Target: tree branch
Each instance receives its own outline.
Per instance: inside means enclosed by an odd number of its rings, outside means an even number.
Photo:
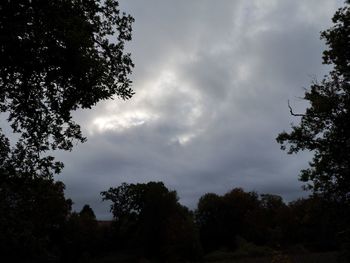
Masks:
[[[298,116],[302,117],[306,115],[304,114],[302,114],[294,113],[292,107],[291,108],[290,103],[288,99],[288,107],[290,111],[290,114],[293,116]]]

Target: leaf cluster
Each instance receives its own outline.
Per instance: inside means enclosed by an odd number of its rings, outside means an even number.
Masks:
[[[309,168],[302,170],[300,176],[300,180],[308,183],[304,188],[311,189],[316,193],[322,193],[339,201],[346,202],[350,200],[350,93],[350,7],[348,4],[343,8],[339,9],[335,14],[333,18],[334,26],[327,30],[321,33],[321,38],[325,40],[328,47],[324,52],[323,56],[324,64],[332,64],[333,70],[319,82],[315,81],[305,93],[303,98],[309,103],[309,106],[301,117],[299,125],[292,125],[292,132],[281,132],[276,140],[281,144],[281,149],[286,150],[291,154],[306,150],[311,151],[314,155],[312,160],[309,164]]]
[[[124,52],[125,42],[131,40],[131,25],[134,19],[128,15],[119,12],[118,1],[108,0],[56,0],[52,1],[36,0],[20,0],[16,1],[1,1],[0,9],[0,112],[8,113],[8,120],[14,132],[21,134],[16,148],[28,155],[28,159],[33,158],[33,165],[41,161],[40,153],[58,149],[71,150],[75,141],[83,142],[86,140],[81,132],[80,126],[72,119],[71,112],[79,108],[88,109],[100,101],[112,98],[116,96],[122,99],[129,99],[134,94],[130,86],[131,82],[128,77],[134,65],[131,60],[130,54]],[[60,170],[60,166],[56,165],[56,172]],[[53,163],[50,158],[45,162]]]

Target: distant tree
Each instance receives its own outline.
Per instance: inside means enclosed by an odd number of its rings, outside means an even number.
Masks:
[[[92,208],[88,205],[84,205],[82,209],[79,214],[81,217],[91,220],[96,220],[96,217],[94,212]]]
[[[255,224],[258,224],[262,229],[257,231],[256,235],[261,234],[260,239],[265,244],[276,247],[276,246],[287,245],[290,237],[289,232],[290,227],[291,215],[289,207],[284,203],[282,197],[277,195],[269,194],[262,194],[260,200],[261,209],[259,217],[255,218]]]
[[[223,196],[223,200],[225,204],[225,209],[226,211],[224,219],[225,224],[228,235],[227,241],[230,247],[235,248],[237,244],[236,243],[236,237],[239,236],[249,240],[252,236],[250,232],[253,230],[252,226],[250,222],[251,215],[254,215],[259,208],[259,202],[257,193],[253,192],[246,192],[240,188],[235,188],[227,193]]]
[[[195,213],[196,219],[200,232],[200,236],[204,247],[206,251],[214,250],[223,247],[231,249],[235,249],[237,245],[236,243],[237,237],[250,238],[252,229],[251,221],[252,215],[256,213],[259,208],[259,202],[257,194],[253,192],[246,192],[240,188],[236,188],[222,196],[211,193],[206,194],[200,198],[197,209]]]
[[[195,214],[195,220],[200,232],[200,237],[203,247],[205,251],[209,251],[217,249],[221,247],[224,243],[223,239],[227,233],[226,226],[222,223],[224,222],[225,210],[223,201],[221,196],[213,193],[208,193],[200,197]]]
[[[102,241],[98,234],[98,227],[96,218],[93,210],[89,205],[85,205],[79,213],[75,212],[71,213],[63,231],[64,237],[62,241],[63,251],[63,258],[62,262],[76,262],[80,260],[83,261],[95,256],[99,253],[98,249],[100,245],[98,243]]]
[[[111,201],[111,211],[116,221],[115,226],[121,242],[119,244],[125,248],[136,250],[141,255],[151,258],[157,258],[162,260],[177,259],[190,259],[196,257],[199,250],[199,245],[191,214],[188,209],[179,204],[176,192],[170,191],[160,182],[150,182],[145,184],[129,184],[123,183],[120,187],[111,188],[107,191],[102,192],[103,200]]]
[[[350,197],[350,78],[350,2],[347,1],[345,7],[339,9],[335,14],[333,18],[334,26],[327,30],[322,32],[321,38],[325,40],[329,48],[323,52],[323,63],[332,65],[334,69],[320,82],[314,82],[309,89],[305,92],[304,99],[310,104],[305,113],[299,114],[294,112],[290,106],[290,111],[292,115],[301,117],[301,122],[297,125],[292,125],[292,132],[283,132],[277,136],[277,141],[280,143],[283,150],[287,149],[290,154],[305,150],[311,151],[314,155],[312,160],[309,164],[309,168],[301,171],[300,180],[307,183],[305,189],[311,189],[315,193],[326,195],[328,199],[332,199],[349,205]]]
[[[286,206],[281,196],[269,194],[262,194],[261,197],[261,203],[262,207],[274,211]]]
[[[54,158],[44,153],[56,149],[71,150],[75,141],[85,141],[78,124],[72,120],[71,111],[81,108],[85,109],[90,108],[100,101],[112,98],[116,96],[128,100],[133,94],[128,76],[131,72],[133,65],[129,54],[124,53],[124,44],[131,39],[131,25],[134,18],[119,11],[118,1],[112,0],[63,0],[44,1],[40,0],[20,0],[16,1],[1,1],[0,6],[0,113],[7,113],[8,120],[14,132],[21,134],[15,148],[11,148],[19,164],[16,168],[23,173],[38,174],[44,176],[51,176],[53,172],[60,172],[63,163],[54,162]]]

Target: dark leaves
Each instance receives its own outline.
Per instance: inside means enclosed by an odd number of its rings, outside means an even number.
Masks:
[[[66,0],[62,1],[21,0],[19,1],[3,1],[0,6],[0,111],[9,113],[8,120],[14,132],[20,133],[22,147],[38,154],[55,149],[71,150],[73,146],[73,141],[85,142],[79,126],[72,120],[71,112],[79,108],[91,108],[99,101],[117,97],[125,100],[131,98],[134,93],[128,76],[134,66],[129,55],[124,52],[125,41],[131,40],[131,25],[134,20],[130,15],[120,14],[117,1],[91,1]]]
[[[308,101],[310,106],[306,110],[305,114],[301,114],[301,119],[299,125],[293,126],[291,133],[283,132],[277,137],[277,141],[281,144],[281,148],[289,153],[296,153],[303,150],[313,151],[314,155],[309,168],[301,171],[300,180],[308,183],[305,188],[311,189],[316,193],[322,193],[333,199],[344,202],[348,202],[350,195],[350,146],[348,142],[350,142],[350,114],[349,112],[350,104],[350,8],[347,4],[347,6],[338,10],[333,18],[334,26],[326,31],[322,32],[321,37],[326,40],[328,48],[324,53],[324,63],[333,65],[335,69],[319,83],[317,82],[312,83],[310,89],[305,92],[304,99]]]

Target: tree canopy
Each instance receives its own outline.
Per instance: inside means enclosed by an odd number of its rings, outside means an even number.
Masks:
[[[315,81],[305,93],[304,98],[310,105],[303,114],[295,114],[290,106],[290,110],[292,115],[301,117],[300,123],[292,126],[292,132],[283,132],[278,135],[277,140],[280,143],[283,150],[287,149],[290,154],[305,150],[311,151],[314,155],[312,160],[309,164],[309,168],[302,170],[300,176],[300,181],[307,182],[306,189],[312,189],[314,193],[326,195],[335,200],[347,203],[350,201],[350,89],[350,2],[347,1],[346,6],[338,10],[333,17],[333,21],[334,25],[329,29],[322,32],[320,37],[325,40],[328,47],[323,54],[323,63],[333,66],[332,71],[319,82]]]
[[[56,0],[52,1],[34,0],[21,0],[17,1],[1,1],[0,9],[0,113],[7,113],[8,120],[14,132],[21,135],[14,150],[27,162],[26,170],[46,176],[59,171],[62,167],[62,163],[55,163],[52,157],[45,155],[45,152],[57,149],[71,150],[75,141],[85,142],[78,124],[72,120],[71,111],[80,108],[84,109],[90,108],[100,101],[112,98],[116,96],[122,99],[129,99],[133,94],[128,76],[133,68],[133,64],[129,54],[124,52],[125,42],[131,40],[131,25],[133,21],[132,17],[120,12],[117,0]]]
[[[192,215],[187,208],[183,206],[179,203],[176,191],[169,191],[162,182],[151,182],[147,183],[131,184],[124,183],[117,187],[112,187],[107,191],[102,192],[103,200],[112,201],[111,208],[115,221],[115,227],[119,237],[119,248],[138,250],[139,255],[156,258],[166,261],[170,258],[187,259],[192,259],[198,255],[199,244],[193,222]]]
[[[72,200],[64,198],[64,184],[43,178],[32,178],[28,176],[19,177],[15,176],[10,177],[0,171],[0,262],[23,262],[27,260],[34,259],[38,262],[43,262],[47,261],[48,254],[53,253],[52,246],[56,246],[60,244],[62,234],[67,217],[70,213],[72,204]]]

